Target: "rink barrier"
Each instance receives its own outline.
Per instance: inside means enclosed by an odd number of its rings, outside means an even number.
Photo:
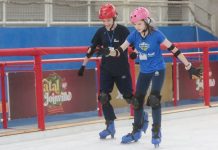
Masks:
[[[38,128],[43,131],[45,128],[45,124],[43,104],[43,100],[42,77],[42,63],[45,61],[40,58],[44,55],[53,54],[67,54],[72,53],[70,54],[86,53],[88,47],[39,47],[35,48],[29,48],[7,49],[0,49],[0,56],[34,56],[34,60],[30,63],[34,63],[35,80],[36,81],[36,96],[37,110],[37,114]],[[205,106],[210,106],[210,99],[209,76],[209,54],[218,54],[218,52],[209,52],[209,48],[218,47],[218,41],[206,41],[204,42],[188,42],[174,43],[179,49],[183,49],[198,48],[202,49],[202,52],[183,53],[184,55],[189,56],[195,56],[200,54],[203,55],[203,64],[204,70],[203,74],[204,80],[204,102]],[[10,61],[6,62],[0,62],[1,72],[1,76],[2,108],[2,117],[3,127],[5,130],[8,126],[6,108],[6,100],[5,81],[4,83],[5,77],[5,66],[11,62]],[[132,87],[135,93],[135,83],[136,81],[135,76],[134,61],[129,59],[130,64],[131,68],[132,82],[134,86]],[[176,88],[174,88],[173,95],[174,105],[177,106],[177,95]],[[100,76],[100,60],[98,59],[96,63],[97,65],[97,75]],[[177,61],[173,59],[174,68],[172,72],[176,74],[176,65]],[[177,87],[176,76],[174,74],[173,85],[175,87]],[[99,116],[102,116],[102,111],[99,103],[98,108]],[[171,54],[162,54],[166,57],[172,57],[175,59]],[[130,111],[130,115],[133,116],[133,108],[131,105]],[[99,76],[98,78],[98,95],[99,93]],[[18,61],[13,62],[18,64]],[[23,63],[27,63],[25,60]],[[66,60],[61,59],[64,61]],[[82,60],[77,59],[80,61]],[[48,60],[51,61],[53,60]]]

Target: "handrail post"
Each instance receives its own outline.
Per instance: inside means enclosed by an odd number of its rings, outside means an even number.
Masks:
[[[2,112],[3,126],[4,129],[8,128],[7,111],[6,107],[7,108],[6,104],[7,106],[6,101],[6,97],[5,82],[5,68],[4,64],[1,64],[0,68],[1,66],[1,87],[2,101]]]
[[[132,88],[134,95],[136,91],[136,82],[135,67],[135,60],[133,60],[129,58],[130,71],[132,80]],[[130,116],[134,116],[134,109],[132,103],[130,106]]]
[[[36,98],[37,108],[38,124],[38,128],[41,130],[45,130],[45,126],[44,113],[44,107],[43,103],[44,99],[43,94],[43,90],[42,86],[43,88],[42,81],[43,80],[42,67],[41,56],[39,55],[34,56],[35,58],[35,67],[34,65],[35,72],[35,76],[36,92]]]
[[[203,77],[204,93],[204,98],[205,106],[210,106],[210,94],[209,79],[209,52],[208,54],[209,49],[208,47],[204,47],[203,50]]]
[[[173,57],[173,98],[174,106],[177,106],[177,62],[176,57]]]

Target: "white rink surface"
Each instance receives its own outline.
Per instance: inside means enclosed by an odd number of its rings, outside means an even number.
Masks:
[[[115,139],[100,140],[97,133],[105,127],[103,123],[99,123],[81,126],[58,129],[54,130],[50,130],[42,132],[37,132],[1,137],[0,138],[0,150],[151,150],[155,149],[151,142],[151,117],[149,117],[149,128],[145,136],[144,132],[142,137],[139,142],[128,144],[120,144],[121,139],[122,135],[126,134],[132,130],[131,124],[133,120],[120,120],[115,122],[117,133],[116,131]],[[218,107],[213,107],[211,108],[194,110],[190,111],[167,114],[163,115],[162,128],[162,132],[163,136],[162,141],[158,149],[163,150],[218,150]]]

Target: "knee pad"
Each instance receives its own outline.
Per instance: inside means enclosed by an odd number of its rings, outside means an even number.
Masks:
[[[148,98],[147,102],[147,106],[151,106],[153,109],[158,108],[160,107],[161,103],[160,104],[161,98],[162,97],[158,94],[151,94]]]
[[[125,99],[128,104],[131,104],[132,101],[134,96],[130,93],[126,94],[123,94],[123,98]]]
[[[144,101],[145,95],[139,94],[141,95],[136,95],[136,99],[138,100],[139,104],[143,106],[144,105]]]
[[[143,109],[144,101],[144,99],[145,95],[136,95],[135,98],[136,102],[138,105],[137,109],[136,107],[135,110]]]
[[[110,101],[111,99],[111,98],[110,94],[103,92],[102,91],[98,97],[98,99],[101,103],[103,105]]]
[[[139,103],[135,96],[130,93],[131,94],[124,94],[123,97],[125,99],[128,104],[132,104],[135,110],[136,109],[139,107]]]
[[[128,104],[132,104],[134,108],[134,109],[138,109],[142,107],[143,106],[143,102],[142,101],[144,100],[141,100],[145,97],[141,96],[137,96],[137,97],[130,93],[128,94],[124,94],[123,97],[126,101]]]

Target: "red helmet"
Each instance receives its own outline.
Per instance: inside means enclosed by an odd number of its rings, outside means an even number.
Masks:
[[[114,5],[110,3],[108,3],[103,5],[102,5],[99,11],[99,19],[103,19],[114,18],[115,17],[116,19],[117,15],[116,9]]]

